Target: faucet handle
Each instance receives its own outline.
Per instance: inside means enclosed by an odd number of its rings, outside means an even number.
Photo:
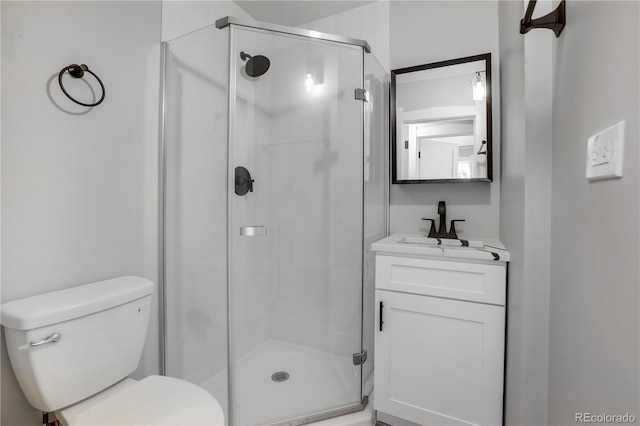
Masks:
[[[431,223],[429,232],[428,237],[430,238],[434,238],[436,234],[435,224],[435,220],[430,218],[422,218],[422,220],[430,221]]]
[[[463,222],[466,220],[451,220],[450,230],[448,234],[449,236],[449,238],[458,239],[458,237],[455,228],[455,222]]]

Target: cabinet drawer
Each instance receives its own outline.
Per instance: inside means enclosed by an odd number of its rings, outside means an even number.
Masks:
[[[494,265],[424,259],[378,255],[376,259],[376,288],[386,290],[485,303],[505,306],[506,267],[502,264]]]

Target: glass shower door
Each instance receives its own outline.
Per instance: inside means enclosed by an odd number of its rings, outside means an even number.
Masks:
[[[242,27],[232,27],[230,49],[229,205],[230,395],[232,425],[269,424],[361,403],[361,366],[354,366],[353,357],[362,347],[363,177],[363,103],[353,97],[355,89],[363,87],[363,51],[361,47]]]
[[[169,376],[184,379],[203,387],[219,401],[228,417],[227,301],[228,275],[227,209],[228,109],[228,65],[229,33],[210,26],[163,44],[165,67],[165,96],[162,181],[161,199],[165,202],[160,217],[163,228],[161,243],[163,257],[162,290],[165,302],[160,304],[164,316],[164,373]]]

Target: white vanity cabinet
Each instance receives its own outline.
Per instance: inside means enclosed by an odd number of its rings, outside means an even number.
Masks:
[[[454,257],[444,256],[446,250],[440,250],[440,255],[396,253],[374,245],[376,252],[376,288],[374,406],[381,421],[386,422],[385,415],[422,425],[502,425],[502,420],[505,326],[506,262],[492,260],[474,259],[462,257],[458,248]]]

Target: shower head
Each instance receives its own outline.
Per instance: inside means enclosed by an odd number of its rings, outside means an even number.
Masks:
[[[257,77],[261,76],[267,72],[270,66],[270,60],[266,56],[260,55],[252,56],[241,51],[240,56],[243,61],[247,60],[245,67],[246,74],[252,77]]]

